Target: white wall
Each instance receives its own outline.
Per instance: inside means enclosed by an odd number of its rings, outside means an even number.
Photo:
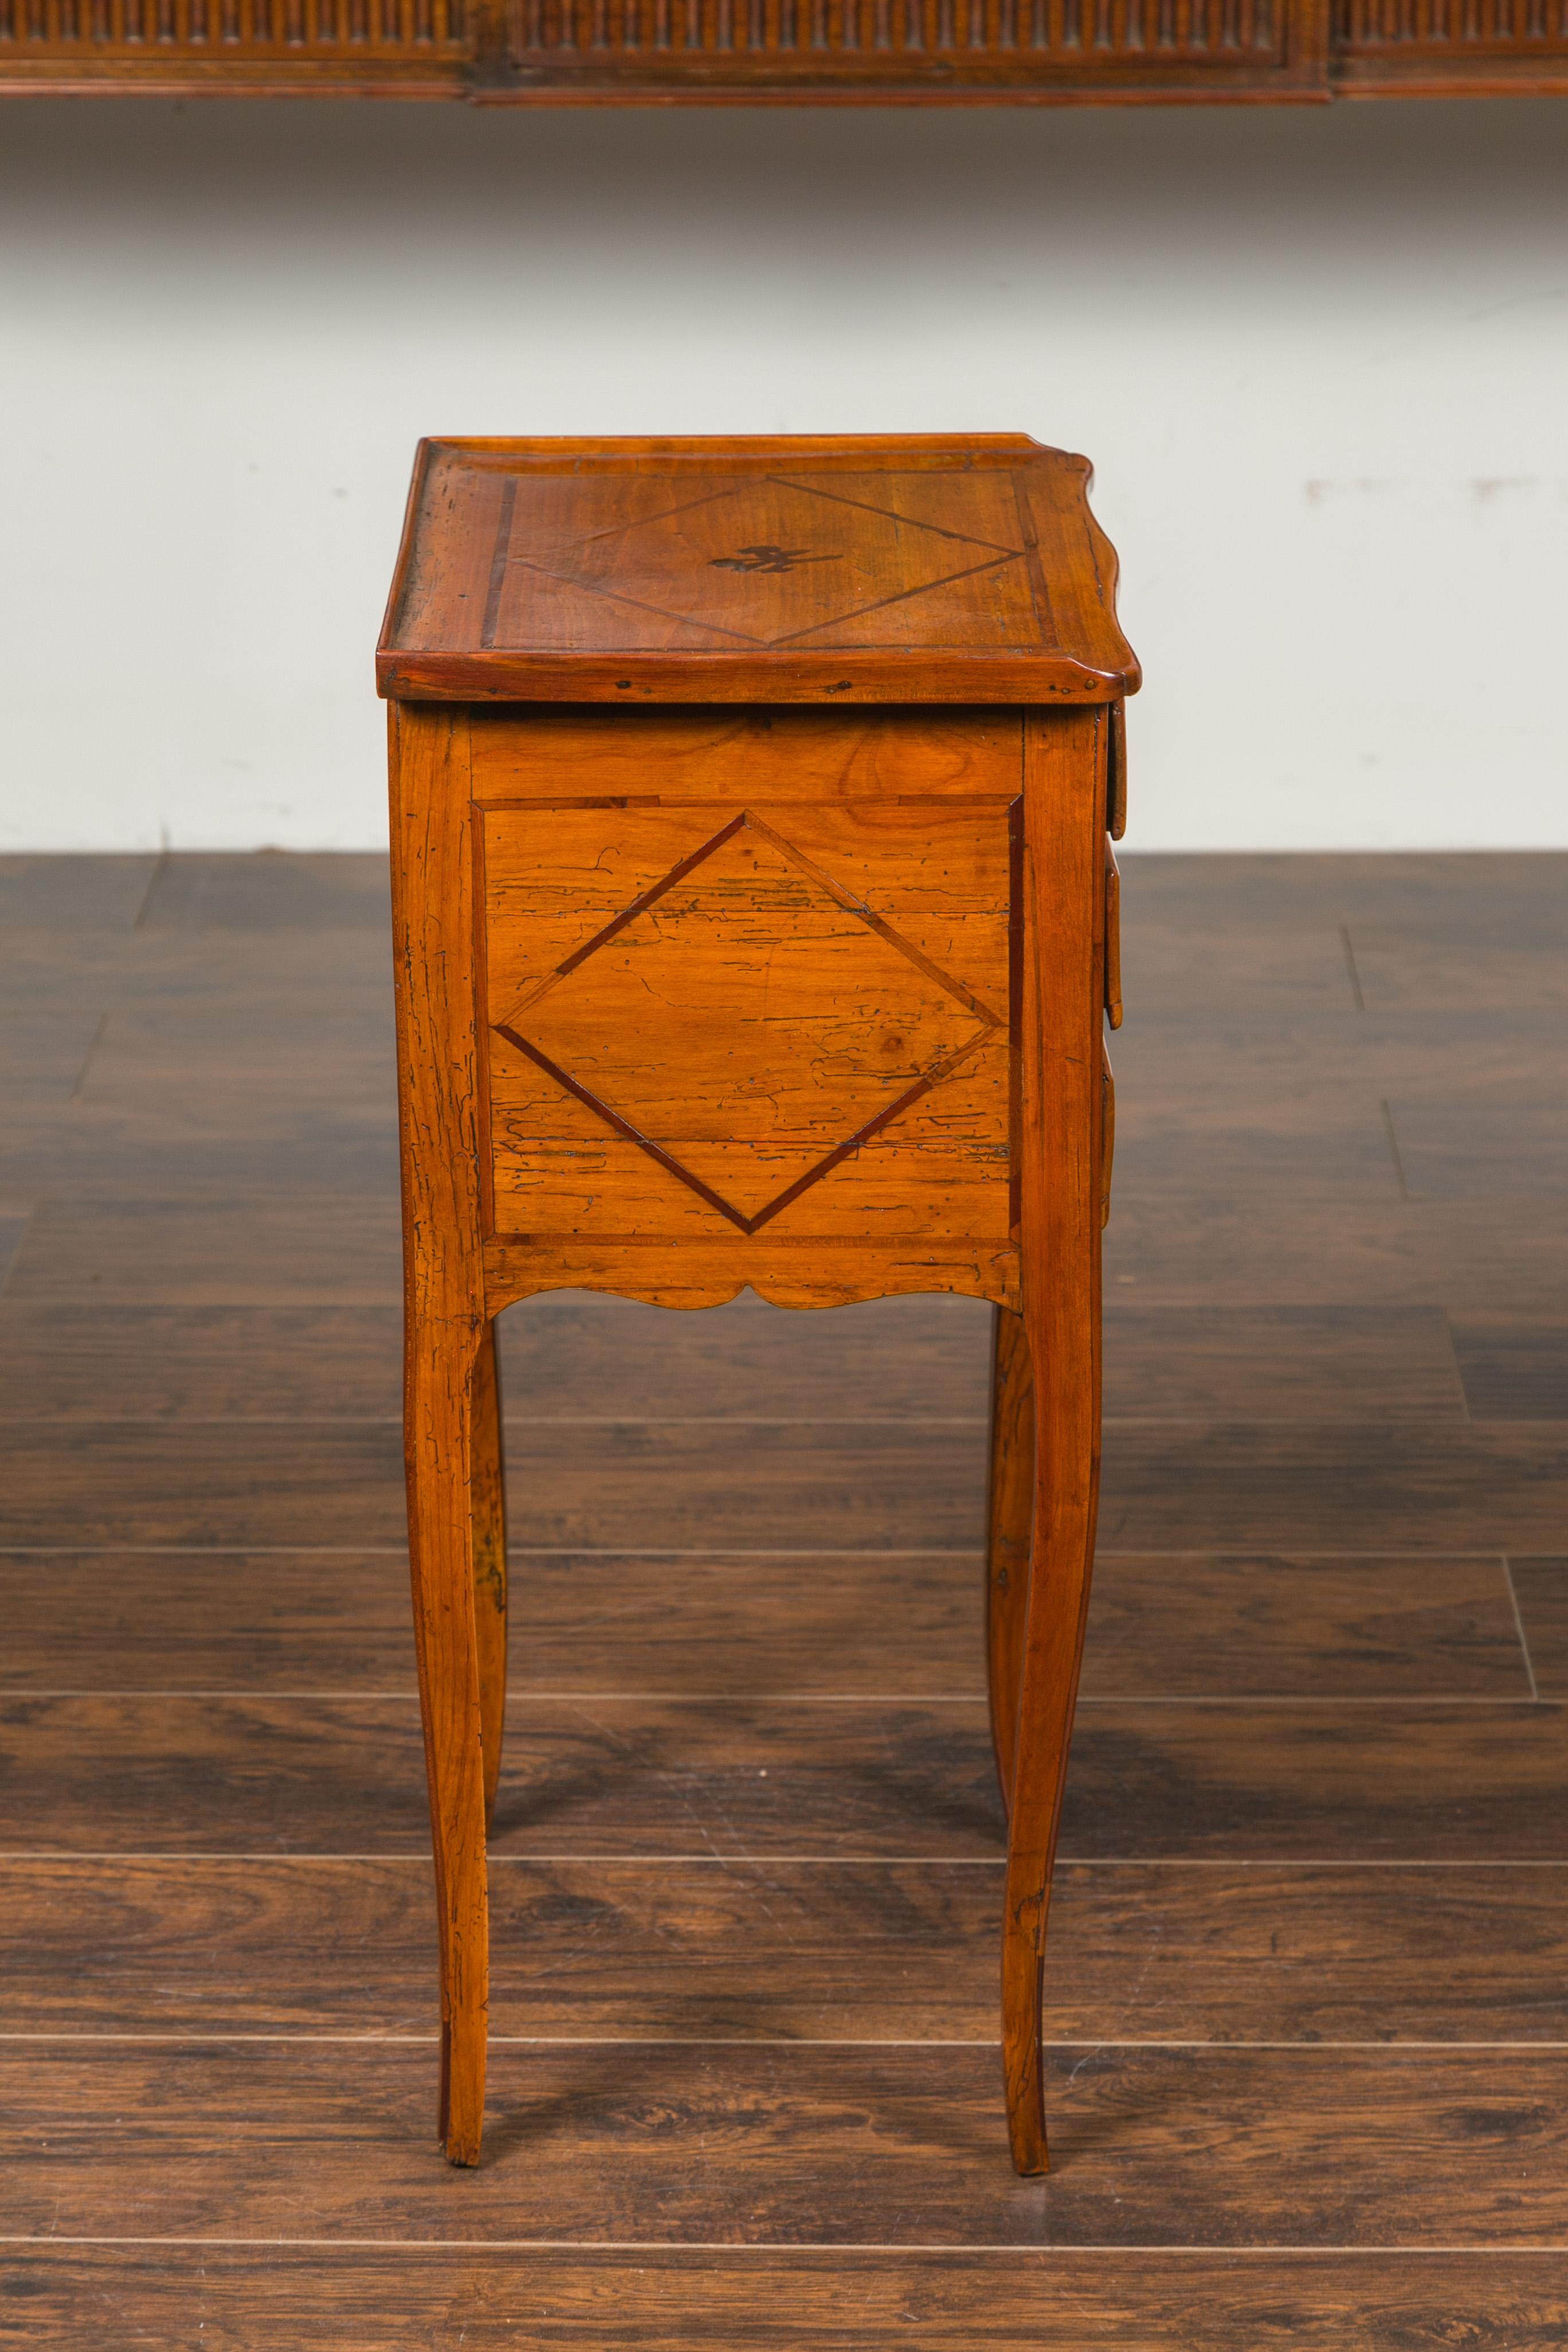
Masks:
[[[1124,554],[1123,616],[1147,671],[1133,722],[1133,842],[1150,847],[1568,845],[1562,637],[1568,603],[1568,104],[1508,102],[1223,111],[494,111],[411,106],[15,102],[0,110],[0,655],[5,701],[0,842],[8,846],[364,845],[384,838],[381,725],[370,660],[418,434],[1023,428],[1094,457],[1099,512]]]

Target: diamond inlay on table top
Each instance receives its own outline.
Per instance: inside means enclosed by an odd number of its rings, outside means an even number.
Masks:
[[[492,644],[524,634],[532,611],[552,580],[595,592],[620,605],[677,623],[694,624],[745,645],[779,645],[855,617],[869,621],[885,607],[946,582],[1024,562],[1018,545],[995,544],[781,478],[711,488],[647,520],[596,531],[563,546],[518,545],[515,505],[506,556],[508,573],[492,614]]]
[[[379,669],[384,692],[440,698],[707,700],[1110,700],[1137,684],[1137,669],[1113,618],[1114,558],[1088,513],[1088,464],[1016,436],[651,443],[441,442],[424,446]]]
[[[761,819],[739,813],[551,972],[525,987],[496,1028],[500,1038],[742,1229],[753,1231],[959,1067],[1002,1025],[1002,1019]],[[788,1162],[789,1182],[779,1191],[780,1152]]]

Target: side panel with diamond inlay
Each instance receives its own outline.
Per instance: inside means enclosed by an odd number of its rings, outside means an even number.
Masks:
[[[1008,1243],[1011,1103],[1009,810],[1005,800],[823,802],[767,798],[750,803],[489,808],[482,815],[494,1219],[498,1233],[610,1240],[766,1235],[770,1244],[797,1240]]]

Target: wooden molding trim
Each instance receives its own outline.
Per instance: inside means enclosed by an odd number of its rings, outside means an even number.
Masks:
[[[1336,96],[1534,95],[1568,93],[1568,0],[0,0],[0,95],[352,96],[462,99],[482,104],[672,102],[871,104],[1323,102]]]

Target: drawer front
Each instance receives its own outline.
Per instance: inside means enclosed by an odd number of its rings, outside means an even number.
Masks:
[[[809,706],[758,708],[675,707],[653,709],[542,706],[525,711],[470,712],[473,798],[482,806],[590,797],[638,800],[700,797],[739,804],[747,798],[885,800],[904,795],[1010,798],[1019,792],[1022,769],[1022,714],[1009,709],[923,711],[900,708],[852,713]]]
[[[784,797],[775,791],[739,799],[658,793],[619,806],[610,797],[482,808],[480,832],[491,1230],[499,1234],[643,1240],[763,1234],[774,1241],[1005,1243],[1015,1220],[1009,1191],[1016,1078],[1011,1034],[1014,814],[1006,796]]]

